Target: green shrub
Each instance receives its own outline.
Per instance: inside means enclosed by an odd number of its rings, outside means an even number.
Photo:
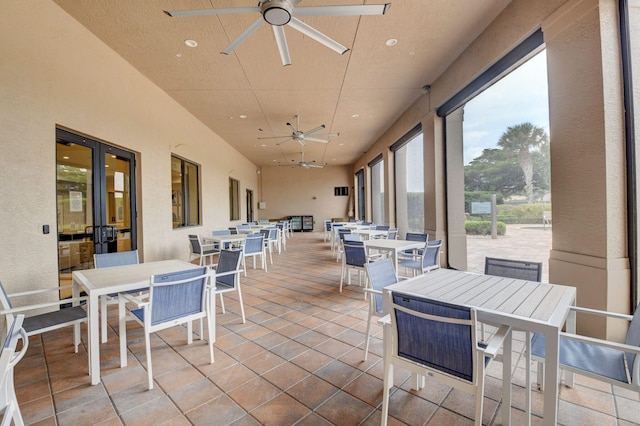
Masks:
[[[465,221],[465,226],[466,234],[471,235],[491,235],[491,221]],[[497,231],[498,235],[506,235],[506,223],[499,221],[497,223]]]

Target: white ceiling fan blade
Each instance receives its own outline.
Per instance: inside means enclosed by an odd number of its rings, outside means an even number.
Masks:
[[[327,140],[320,139],[313,137],[305,137],[304,139],[307,141],[317,142],[324,143],[328,143],[331,141]]]
[[[279,135],[290,135],[290,133],[288,132],[273,131],[273,130],[259,128],[258,130],[261,132],[264,132]]]
[[[288,140],[290,137],[282,135],[283,136],[278,136],[264,137],[260,137],[256,138],[259,140],[270,139],[282,139],[286,137]]]
[[[293,10],[293,16],[343,16],[366,15],[382,15],[386,13],[392,4],[387,2],[386,4],[376,5],[356,5],[334,6],[304,7],[298,7]]]
[[[225,54],[229,54],[240,44],[244,41],[265,22],[261,15],[256,21],[252,24],[241,34],[235,40],[231,42],[231,44],[224,49],[221,53]]]
[[[287,25],[290,26],[298,31],[322,44],[340,54],[346,53],[349,49],[315,29],[296,18],[293,16]]]
[[[290,128],[293,133],[296,133],[297,131],[297,129],[293,127],[293,125],[291,123],[287,122],[286,125]]]
[[[329,133],[325,134],[316,134],[312,136],[317,137],[324,137],[322,138],[331,137],[337,137],[341,134],[339,133]]]
[[[290,140],[292,139],[290,138],[286,138],[288,139],[283,140],[280,142],[276,143],[276,145],[280,145],[289,141]]]
[[[251,12],[260,12],[260,7],[246,7],[244,8],[232,8],[210,9],[191,10],[173,11],[165,11],[163,12],[172,17],[187,16],[205,15],[226,14],[236,13]]]
[[[281,58],[283,66],[291,65],[291,61],[288,47],[284,31],[284,26],[276,26],[272,26],[272,27]]]
[[[310,130],[303,133],[305,136],[316,132],[325,128],[326,126],[323,124],[315,128]]]

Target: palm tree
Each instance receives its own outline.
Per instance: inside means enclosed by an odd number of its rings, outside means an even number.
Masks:
[[[525,180],[525,191],[527,199],[529,203],[533,203],[533,170],[534,164],[532,151],[537,149],[548,141],[548,137],[545,130],[530,123],[526,122],[512,127],[508,127],[498,142],[498,146],[507,151],[512,152],[517,155],[519,165],[522,169]]]

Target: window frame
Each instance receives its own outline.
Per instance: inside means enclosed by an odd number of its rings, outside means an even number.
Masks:
[[[177,218],[181,220],[173,220],[173,229],[176,229],[195,226],[199,226],[202,224],[201,205],[201,165],[175,154],[171,154],[171,161],[176,160],[180,162],[180,176],[179,189],[174,188],[173,179],[173,165],[171,168],[171,173],[172,209],[175,209],[174,213],[178,212]],[[193,179],[185,179],[190,173],[189,166],[194,167],[196,172],[195,183],[196,187],[195,190],[188,184],[193,183]],[[195,223],[190,221],[193,216],[194,211],[196,219]],[[195,194],[195,206],[193,198]]]
[[[229,208],[230,220],[233,221],[240,220],[241,216],[240,189],[241,189],[239,180],[231,177],[229,177]]]

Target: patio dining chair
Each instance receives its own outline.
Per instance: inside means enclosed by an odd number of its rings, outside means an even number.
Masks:
[[[243,259],[242,261],[245,277],[247,272],[246,261],[246,257],[253,257],[253,268],[256,269],[256,257],[260,256],[261,262],[261,268],[267,272],[266,253],[264,243],[264,235],[260,233],[256,234],[248,234],[245,239],[243,246],[242,245]]]
[[[358,273],[358,284],[362,286],[362,276],[365,271],[365,267],[370,260],[363,242],[361,241],[345,241],[343,243],[343,248],[344,254],[342,257],[342,264],[341,277],[339,291],[342,292],[343,283],[347,278],[347,285],[351,285],[351,275],[352,270],[356,270]]]
[[[219,249],[215,247],[213,243],[203,243],[202,238],[198,235],[189,235],[188,237],[189,239],[191,250],[190,256],[188,261],[190,262],[198,258],[200,267],[206,265],[209,258],[209,264],[213,264],[213,259],[215,255],[219,254]]]
[[[243,324],[246,323],[245,315],[242,296],[240,285],[240,274],[243,272],[240,266],[242,259],[242,250],[221,250],[218,264],[214,266],[216,273],[216,284],[215,293],[219,294],[222,312],[226,314],[223,293],[235,291],[237,294]]]
[[[29,344],[29,340],[23,326],[24,315],[21,314],[16,316],[7,331],[7,336],[0,354],[0,407],[2,414],[1,426],[10,426],[12,423],[17,426],[22,426],[25,424],[19,406],[15,390],[14,379],[14,369],[18,362],[23,358],[27,351]],[[18,341],[22,339],[22,345],[19,351],[17,348]]]
[[[281,252],[281,248],[282,246],[282,250],[286,251],[286,240],[287,240],[285,227],[285,223],[283,222],[276,222],[276,227],[278,231],[278,249],[279,253]]]
[[[324,223],[323,231],[323,242],[325,242],[329,239],[331,235],[332,225],[332,220],[330,219],[325,219],[323,223]]]
[[[540,282],[541,281],[542,267],[542,263],[518,260],[485,257],[485,263],[484,274],[489,275]]]
[[[26,332],[27,336],[37,335],[50,331],[72,326],[74,330],[74,352],[78,353],[78,347],[81,342],[81,323],[87,322],[87,314],[82,304],[86,303],[87,297],[68,298],[54,301],[28,305],[21,304],[17,307],[13,307],[13,301],[22,297],[38,297],[54,291],[56,298],[61,290],[69,291],[72,285],[25,291],[8,295],[0,281],[0,304],[2,308],[0,315],[5,315],[7,330],[15,320],[16,313],[25,315],[22,326]],[[30,315],[25,314],[31,311],[42,312],[43,309],[51,309],[57,307],[61,309]],[[72,304],[78,304],[75,306],[68,306]]]
[[[396,228],[390,228],[388,231],[386,238],[389,240],[396,240],[397,238],[398,229]]]
[[[640,304],[633,315],[629,315],[572,306],[571,310],[584,314],[601,316],[629,321],[626,337],[623,343],[594,338],[566,332],[560,332],[559,365],[560,369],[633,391],[640,395]],[[544,391],[544,361],[546,350],[546,340],[543,334],[534,333],[531,343],[531,351],[533,360],[538,362],[538,387]],[[573,387],[572,376],[569,380],[565,380],[565,385]]]
[[[482,425],[484,384],[486,368],[490,361],[494,359],[504,340],[510,334],[510,327],[502,326],[486,346],[479,344],[476,337],[476,309],[464,306],[441,302],[411,295],[386,292],[383,296],[384,302],[389,308],[389,315],[380,320],[385,326],[384,373],[382,419],[381,424],[386,425],[389,413],[389,399],[393,382],[393,365],[397,366],[416,374],[416,388],[424,387],[426,377],[475,395],[475,425]]]
[[[274,227],[274,228],[261,229],[260,232],[264,237],[265,250],[269,253],[270,264],[273,265],[273,259],[272,254],[274,249],[277,249],[279,245],[278,236],[278,229]]]
[[[384,287],[397,283],[398,279],[395,270],[393,261],[389,256],[366,264],[365,268],[368,278],[369,286],[363,290],[370,295],[366,333],[364,355],[363,360],[366,361],[368,357],[370,339],[371,337],[371,322],[373,317],[383,317],[382,295]]]
[[[130,251],[94,254],[94,265],[96,269],[110,267],[129,265],[139,263],[139,258],[137,249]],[[117,304],[118,293],[110,293],[99,298],[100,302],[101,342],[106,343],[108,339],[107,332],[107,321],[108,305]],[[147,288],[130,291],[130,293],[139,293]]]
[[[191,344],[193,340],[192,322],[197,319],[207,319],[210,364],[214,362],[213,343],[215,332],[215,305],[213,301],[213,292],[209,281],[211,273],[207,267],[198,268],[152,276],[147,300],[143,301],[128,294],[122,294],[119,299],[120,337],[121,365],[126,366],[126,317],[130,316],[144,328],[147,370],[148,374],[148,390],[153,389],[153,378],[151,352],[151,333],[187,323],[187,343]],[[133,305],[133,310],[127,307],[127,302]],[[204,339],[201,333],[200,340]]]
[[[405,235],[405,240],[407,241],[424,242],[428,242],[429,236],[425,233],[421,233],[407,232]],[[402,260],[411,259],[415,259],[415,257],[422,254],[422,249],[410,249],[398,253],[398,259],[404,259]]]
[[[413,270],[413,277],[440,268],[440,259],[442,240],[434,240],[425,242],[425,248],[418,251],[421,254],[416,254],[413,258],[400,260],[398,263],[404,267]]]

